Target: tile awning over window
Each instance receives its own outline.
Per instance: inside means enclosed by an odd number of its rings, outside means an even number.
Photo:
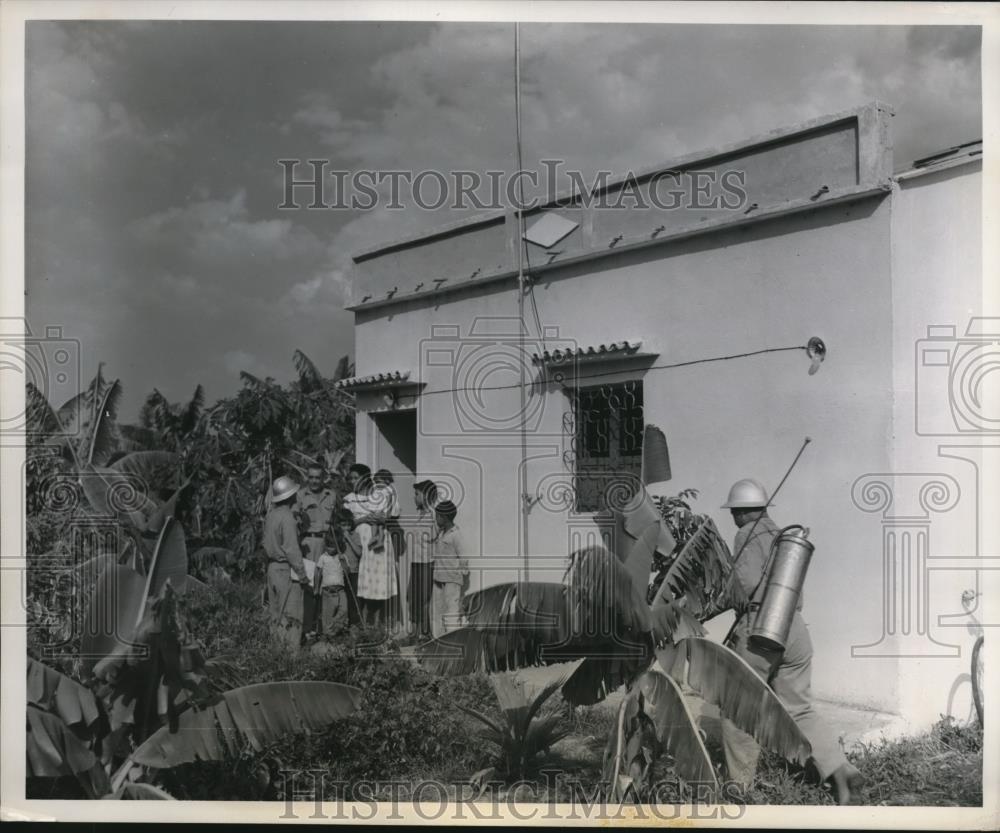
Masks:
[[[378,389],[385,388],[419,384],[410,380],[410,370],[395,370],[348,378],[337,381],[334,385],[335,389],[348,390]]]
[[[642,340],[624,340],[590,346],[580,346],[570,349],[554,349],[532,354],[532,359],[535,364],[553,364],[567,362],[572,360],[579,361],[608,360],[626,358],[639,355],[654,355],[638,353],[642,345]]]

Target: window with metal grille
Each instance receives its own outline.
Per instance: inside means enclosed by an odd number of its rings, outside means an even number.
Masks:
[[[621,496],[621,490],[640,478],[642,442],[644,428],[643,407],[643,385],[640,379],[620,383],[578,388],[573,396],[574,451],[573,466],[576,512],[604,511],[608,509],[609,489]]]

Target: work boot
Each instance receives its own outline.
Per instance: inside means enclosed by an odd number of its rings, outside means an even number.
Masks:
[[[858,769],[850,763],[846,762],[833,772],[830,777],[833,783],[838,805],[845,805],[851,804],[853,800],[858,798],[865,782],[865,778]]]

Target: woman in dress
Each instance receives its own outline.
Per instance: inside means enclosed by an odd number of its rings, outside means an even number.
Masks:
[[[390,540],[393,558],[390,564],[395,573],[397,584],[401,589],[403,585],[399,572],[399,562],[406,552],[405,532],[399,521],[401,512],[398,495],[394,483],[394,475],[388,470],[383,468],[374,473],[373,480],[375,485],[374,493],[377,504],[386,512],[385,533]],[[402,589],[386,612],[386,618],[394,626],[402,624]]]
[[[386,535],[385,526],[391,508],[385,499],[384,492],[376,490],[369,467],[356,463],[350,467],[347,478],[351,491],[344,499],[344,508],[352,513],[362,552],[359,566],[357,595],[362,605],[362,612],[366,625],[378,628],[387,624],[387,610],[398,593],[398,585],[390,536]]]

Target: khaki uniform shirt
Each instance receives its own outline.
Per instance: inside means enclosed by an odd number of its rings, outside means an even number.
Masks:
[[[736,578],[751,603],[761,603],[766,589],[766,581],[762,581],[773,541],[778,537],[780,530],[769,516],[765,515],[758,520],[755,527],[753,520],[743,525],[737,532],[734,543],[734,555],[739,554],[735,567]],[[802,594],[800,594],[796,610],[802,610]]]
[[[289,564],[294,572],[301,578],[305,573],[302,555],[298,539],[298,530],[296,520],[289,505],[282,504],[271,508],[268,512],[264,524],[262,545],[270,561]]]
[[[468,572],[467,563],[464,557],[464,547],[458,526],[454,525],[447,530],[441,531],[434,540],[434,560],[433,579],[437,584],[452,583],[461,585]]]
[[[425,512],[419,516],[415,522],[409,525],[413,532],[414,537],[411,558],[411,564],[432,564],[434,560],[434,542],[437,532],[433,512]]]
[[[336,501],[335,494],[329,489],[323,489],[318,492],[313,492],[308,489],[302,489],[299,494],[298,502],[302,512],[308,519],[306,534],[324,536],[329,526],[335,509]]]

